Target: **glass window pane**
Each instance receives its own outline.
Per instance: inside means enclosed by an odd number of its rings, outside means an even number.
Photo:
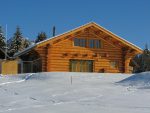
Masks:
[[[99,48],[99,40],[95,40],[95,47],[98,48]]]
[[[86,47],[86,39],[80,39],[80,43],[81,45],[80,46],[82,47]]]
[[[74,46],[79,46],[79,39],[78,38],[74,38]]]
[[[80,39],[80,45],[82,48],[83,44],[83,39]]]
[[[81,39],[75,38],[74,41],[74,46],[77,46],[86,47],[86,39]]]
[[[95,48],[100,48],[100,40],[95,40]]]
[[[94,41],[95,40],[91,39],[89,41],[89,46],[90,48],[94,48]]]

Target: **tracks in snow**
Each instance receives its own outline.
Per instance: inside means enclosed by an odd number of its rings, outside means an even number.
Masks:
[[[9,85],[9,84],[20,83],[25,81],[29,79],[33,74],[34,73],[28,75],[22,80],[14,81],[1,83],[0,86]]]

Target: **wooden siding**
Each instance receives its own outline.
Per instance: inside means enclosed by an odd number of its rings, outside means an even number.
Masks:
[[[73,60],[92,60],[93,68],[93,72],[98,72],[119,73],[129,73],[129,65],[131,58],[135,56],[135,55],[143,52],[140,48],[125,40],[121,38],[109,31],[100,26],[95,23],[91,22],[62,34],[53,37],[43,41],[36,44],[31,48],[26,49],[26,50],[21,53],[16,55],[17,56],[24,56],[26,53],[30,55],[29,53],[35,51],[39,54],[38,59],[43,62],[42,63],[42,71],[45,72],[69,72],[70,70],[70,61]],[[88,46],[84,47],[74,46],[74,38],[79,38],[88,40],[93,39],[99,39],[101,43],[101,48],[90,48]],[[82,67],[83,63],[81,63],[80,66],[76,66],[78,67]],[[85,44],[78,44],[81,46],[85,46]],[[110,66],[116,64],[115,63],[119,65],[117,66]],[[97,42],[99,41],[97,41],[93,41],[90,43]],[[86,45],[88,45],[88,42],[86,42]],[[112,68],[112,67],[116,67],[117,68]],[[91,47],[93,47],[92,44],[91,45]],[[99,45],[98,43],[96,44]]]
[[[55,72],[69,72],[70,70],[70,60],[74,59],[79,60],[93,60],[93,71],[96,72],[102,72],[117,73],[121,73],[126,72],[124,73],[129,73],[129,63],[131,58],[135,55],[141,52],[141,50],[136,47],[132,47],[132,45],[127,42],[126,42],[120,38],[119,37],[117,41],[117,37],[107,32],[109,31],[104,30],[96,25],[91,24],[91,25],[84,26],[75,30],[62,35],[60,35],[54,38],[38,44],[35,49],[39,54],[42,60],[42,71]],[[92,49],[94,48],[84,47],[74,46],[74,38],[96,39],[97,39],[101,40],[102,44],[102,48]],[[112,68],[110,64],[111,61],[118,62],[118,68]]]
[[[1,65],[2,69],[2,74],[4,75],[17,74],[18,74],[18,60],[13,60],[11,61],[7,60],[5,61],[6,60],[2,61]]]
[[[35,48],[35,51],[37,51],[42,61],[42,72],[46,72],[47,70],[47,48],[45,47],[41,47],[39,48]]]
[[[55,71],[55,72],[59,71],[63,71],[67,72],[70,70],[70,66],[69,62],[71,59],[88,60],[93,60],[94,62],[93,67],[93,71],[96,72],[100,72],[103,70],[105,70],[105,72],[115,72],[113,73],[123,72],[124,70],[124,65],[123,60],[122,49],[116,47],[111,44],[107,43],[107,42],[102,40],[100,36],[100,38],[94,36],[90,34],[81,34],[83,35],[73,36],[73,37],[60,42],[48,47],[47,54],[47,71]],[[73,42],[73,38],[76,38],[74,37],[79,38],[95,39],[99,39],[102,41],[103,45],[103,47],[98,49],[89,48],[81,47],[74,46]],[[110,61],[118,61],[119,63],[119,68],[115,69],[110,67]],[[96,54],[97,56],[94,55]]]

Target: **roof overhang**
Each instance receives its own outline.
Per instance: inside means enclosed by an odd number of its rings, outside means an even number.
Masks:
[[[15,53],[13,57],[15,58],[27,53],[36,47],[36,44],[35,44],[33,45],[32,45],[22,51]]]
[[[79,31],[90,27],[94,27],[97,28],[97,29],[102,31],[109,35],[116,40],[131,48],[137,52],[138,53],[142,53],[143,51],[141,48],[126,40],[108,30],[94,22],[89,22],[91,23],[88,23],[84,25],[78,27],[74,29],[70,30],[66,32],[55,36],[48,39],[35,44],[29,47],[22,51],[15,54],[14,57],[17,57],[22,55],[28,52],[34,48],[36,47],[40,47],[48,45],[51,45],[53,41],[61,39],[63,35],[65,37],[70,35]]]

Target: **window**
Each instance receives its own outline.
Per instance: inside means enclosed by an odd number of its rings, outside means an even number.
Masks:
[[[74,46],[86,47],[86,39],[82,39],[76,38],[74,40]]]
[[[74,41],[74,46],[79,46],[80,42],[81,41],[77,38],[75,38]]]
[[[93,61],[91,60],[70,60],[70,71],[73,72],[93,72]]]
[[[80,46],[82,47],[86,47],[86,39],[80,39]]]
[[[93,39],[77,38],[74,38],[74,46],[86,47],[93,48],[101,48],[102,47],[101,42],[101,40]],[[87,42],[88,40],[88,44],[87,46]]]
[[[92,39],[90,39],[89,42],[89,46],[90,48],[94,48],[94,44],[95,46],[94,42],[96,42]]]
[[[115,68],[115,69],[119,68],[119,62],[117,61],[110,61],[110,66],[111,68]]]
[[[101,48],[101,41],[99,40],[95,40],[95,48]]]
[[[101,48],[101,41],[99,40],[94,39],[90,39],[89,42],[89,47],[92,48]]]

